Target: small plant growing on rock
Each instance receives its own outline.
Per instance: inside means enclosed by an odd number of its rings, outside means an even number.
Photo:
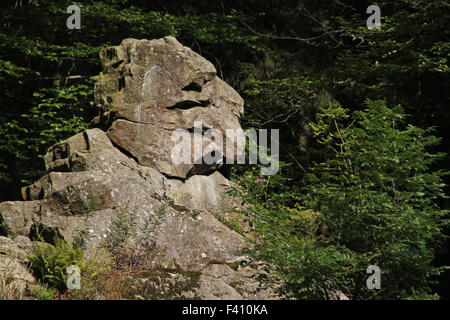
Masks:
[[[22,293],[20,289],[17,281],[15,281],[14,266],[13,260],[12,259],[8,261],[2,266],[4,271],[0,273],[0,300],[13,300],[22,298]]]
[[[117,211],[117,216],[112,222],[106,237],[105,247],[113,254],[116,266],[120,269],[126,268],[130,270],[135,269],[139,266],[149,263],[153,258],[157,251],[155,233],[162,219],[166,212],[167,206],[164,204],[156,210],[155,214],[150,214],[139,226],[138,206],[132,206],[129,200],[124,206]],[[130,198],[133,200],[136,198],[132,195]],[[135,237],[131,236],[138,235]]]
[[[109,232],[107,233],[106,242],[106,247],[111,250],[115,250],[118,248],[120,249],[125,243],[127,239],[131,236],[132,232],[136,225],[137,212],[138,208],[137,207],[131,208],[129,200],[125,205],[117,211],[116,218],[112,221]]]
[[[78,266],[81,271],[81,287],[85,289],[92,287],[97,280],[98,276],[104,273],[108,270],[108,260],[105,254],[100,251],[91,252],[87,258],[81,247],[61,239],[55,239],[55,246],[48,243],[35,243],[33,252],[29,257],[29,267],[33,272],[39,282],[49,288],[56,288],[61,294],[67,291],[67,278],[68,280],[67,268],[72,265]]]
[[[83,214],[88,214],[97,209],[99,205],[99,198],[98,196],[94,194],[90,194],[87,201],[83,201]]]
[[[45,285],[31,285],[28,289],[28,294],[31,296],[41,300],[53,300],[55,296],[55,290],[52,288],[47,287],[47,285],[43,284]]]

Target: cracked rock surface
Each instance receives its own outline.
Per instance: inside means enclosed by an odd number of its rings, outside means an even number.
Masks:
[[[173,132],[178,129],[188,130],[193,142],[194,128],[200,130],[215,129],[223,136],[223,142],[214,146],[214,151],[229,161],[237,160],[237,152],[225,147],[244,135],[239,123],[239,118],[243,112],[243,100],[236,91],[218,77],[214,65],[190,49],[183,46],[172,36],[156,40],[146,40],[124,39],[120,46],[108,48],[101,51],[100,55],[104,71],[97,77],[95,87],[95,102],[102,112],[97,121],[103,124],[111,141],[137,159],[140,163],[154,168],[166,175],[183,179],[196,174],[202,174],[218,168],[216,164],[208,165],[194,165],[204,154],[192,155],[192,164],[184,164],[174,165],[171,159],[171,152],[178,141],[171,139]],[[202,145],[208,145],[206,139]]]

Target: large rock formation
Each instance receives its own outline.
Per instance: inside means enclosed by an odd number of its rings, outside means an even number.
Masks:
[[[34,278],[22,268],[25,252],[29,252],[32,241],[52,241],[55,236],[71,241],[82,239],[87,248],[104,245],[111,233],[111,227],[119,212],[127,211],[133,217],[136,227],[123,249],[158,250],[150,263],[156,269],[173,267],[198,273],[197,285],[178,294],[187,297],[197,297],[209,299],[237,299],[266,298],[262,293],[251,293],[257,284],[246,278],[252,271],[235,263],[245,258],[238,254],[246,245],[241,235],[227,227],[225,211],[239,203],[225,194],[225,187],[232,184],[216,170],[220,165],[172,164],[171,151],[176,142],[171,140],[172,131],[180,128],[187,129],[190,135],[196,135],[195,123],[201,121],[205,127],[220,130],[227,143],[233,143],[226,135],[226,129],[233,129],[240,133],[239,117],[243,111],[243,100],[234,90],[218,77],[212,64],[188,48],[183,47],[173,36],[151,41],[127,39],[119,46],[105,49],[100,53],[104,71],[96,78],[95,98],[101,114],[94,121],[97,127],[80,133],[51,147],[44,158],[47,173],[40,179],[22,190],[24,201],[11,201],[0,203],[0,273],[11,257],[11,251],[15,254],[14,266],[20,291]],[[235,159],[236,153],[228,154],[219,145],[216,151],[225,157]],[[141,292],[145,292],[148,279],[140,279]],[[149,224],[153,225],[149,230],[140,228]],[[142,242],[143,237],[152,241]]]
[[[216,166],[186,164],[174,165],[171,159],[171,151],[178,142],[171,139],[173,131],[179,129],[190,130],[193,137],[196,124],[201,122],[200,132],[206,129],[214,129],[221,133],[226,143],[233,143],[235,137],[228,137],[225,129],[231,129],[238,134],[243,134],[239,124],[239,118],[243,111],[243,100],[234,90],[217,76],[214,66],[208,61],[188,48],[184,47],[172,36],[153,41],[128,39],[124,40],[120,46],[105,49],[100,54],[104,71],[98,76],[95,88],[95,99],[102,112],[99,120],[108,126],[112,122],[107,132],[108,136],[114,144],[132,155],[140,164],[150,166],[169,176],[184,178],[196,174],[202,174],[216,168]],[[236,159],[236,153],[228,154],[218,145],[214,151],[221,154],[230,161]],[[195,163],[198,159],[193,157],[191,163]],[[210,141],[206,139],[206,146]]]

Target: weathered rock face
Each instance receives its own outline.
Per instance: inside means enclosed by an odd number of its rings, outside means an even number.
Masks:
[[[124,250],[151,250],[158,248],[151,262],[154,267],[183,269],[196,274],[196,285],[186,291],[185,296],[212,299],[267,298],[263,293],[250,293],[257,285],[247,278],[251,271],[235,263],[245,258],[238,254],[246,245],[241,235],[226,226],[225,210],[239,204],[238,200],[228,197],[224,189],[232,184],[217,171],[210,173],[216,166],[173,165],[169,152],[175,143],[171,141],[171,133],[178,128],[193,129],[195,121],[200,121],[226,134],[225,129],[241,130],[238,120],[243,111],[243,101],[235,91],[216,76],[216,72],[212,64],[171,37],[152,41],[125,39],[120,46],[105,49],[101,53],[104,72],[99,75],[95,89],[96,101],[102,112],[97,122],[106,132],[99,128],[89,129],[51,147],[44,158],[47,173],[40,179],[22,190],[24,201],[11,201],[0,203],[0,273],[5,263],[15,263],[15,273],[20,290],[34,279],[23,268],[23,258],[30,249],[31,242],[39,240],[51,242],[55,236],[71,241],[82,239],[86,247],[107,245],[111,235],[113,222],[124,212],[133,220],[133,228]],[[144,292],[153,288],[145,278],[139,281]],[[21,259],[11,262],[12,252]],[[197,175],[205,171],[209,175]]]
[[[26,237],[17,237],[15,242],[8,238],[0,235],[0,299],[20,299],[25,295],[27,286],[34,283],[35,279],[33,276],[25,266],[27,252],[31,245],[31,241]]]
[[[211,63],[190,49],[182,46],[174,37],[167,37],[162,39],[149,41],[145,40],[125,39],[120,46],[104,49],[100,54],[104,71],[98,76],[95,86],[95,99],[103,114],[98,120],[108,129],[107,133],[112,142],[135,157],[141,164],[149,166],[169,176],[184,178],[216,169],[218,165],[193,165],[198,159],[193,157],[191,164],[173,165],[171,158],[171,151],[178,142],[171,139],[173,131],[179,129],[189,130],[193,138],[195,126],[200,130],[214,129],[221,133],[224,138],[224,144],[233,143],[234,137],[227,136],[226,129],[232,129],[237,136],[243,134],[239,124],[239,118],[243,111],[243,99],[228,85],[216,76],[216,70]],[[213,151],[233,160],[237,157],[236,152],[226,153],[226,149],[219,145],[214,147]],[[207,145],[209,141],[205,140],[203,145]],[[204,157],[202,152],[198,157]]]
[[[51,168],[61,162],[68,163],[70,172],[50,172],[32,185],[22,189],[26,202],[4,202],[0,204],[4,233],[10,237],[19,235],[32,237],[36,230],[47,230],[49,241],[52,235],[60,235],[72,242],[82,231],[87,231],[86,241],[88,246],[100,244],[109,232],[110,223],[114,220],[116,211],[129,206],[137,212],[137,224],[142,225],[148,218],[156,218],[156,212],[164,207],[165,212],[157,217],[160,228],[155,235],[156,245],[164,249],[165,255],[159,263],[175,261],[183,269],[202,269],[211,260],[225,261],[233,257],[232,252],[243,248],[243,242],[240,236],[218,221],[210,211],[206,211],[200,206],[184,207],[193,199],[177,200],[179,190],[184,190],[184,183],[168,179],[153,168],[140,165],[113,146],[104,132],[99,129],[89,129],[51,148],[45,158],[47,167]],[[215,190],[223,190],[221,183],[229,182],[216,171],[211,177],[203,176]],[[211,208],[220,202],[204,202]],[[191,184],[189,180],[198,178],[194,176],[187,180],[186,184]],[[65,154],[59,150],[69,150]],[[218,192],[217,197],[224,197]],[[58,159],[64,155],[68,158]]]

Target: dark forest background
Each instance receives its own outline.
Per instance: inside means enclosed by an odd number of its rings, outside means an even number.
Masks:
[[[445,209],[449,209],[449,177],[444,173],[450,169],[450,154],[438,156],[429,162],[427,156],[450,151],[449,65],[450,33],[449,2],[416,0],[378,1],[342,0],[319,1],[283,0],[279,1],[235,0],[208,1],[170,0],[135,1],[115,0],[73,2],[69,1],[3,1],[0,7],[0,201],[21,200],[20,189],[44,174],[42,156],[51,145],[87,128],[98,111],[93,102],[93,76],[101,71],[98,53],[101,48],[118,44],[125,38],[153,39],[171,35],[215,64],[219,76],[236,89],[245,100],[244,128],[279,128],[282,169],[277,177],[271,177],[263,189],[252,189],[248,183],[249,193],[255,196],[248,201],[257,217],[277,216],[270,223],[301,229],[305,212],[323,212],[317,229],[284,235],[280,243],[300,240],[301,235],[313,233],[314,243],[300,249],[307,257],[312,247],[324,248],[323,255],[306,259],[303,254],[282,261],[273,250],[269,252],[262,248],[260,257],[278,266],[285,292],[297,297],[318,297],[307,290],[313,287],[323,288],[324,282],[316,284],[323,271],[352,297],[373,298],[361,292],[351,280],[359,276],[340,277],[349,266],[359,270],[363,256],[377,249],[386,254],[378,263],[391,259],[387,252],[409,252],[398,265],[386,265],[394,280],[403,272],[414,274],[387,295],[379,294],[380,298],[426,298],[428,294],[438,293],[442,299],[449,299],[449,272],[432,271],[431,267],[441,267],[449,264],[448,246]],[[414,188],[416,197],[425,197],[422,202],[409,203],[399,211],[398,227],[417,216],[418,224],[432,226],[431,230],[418,230],[424,234],[402,233],[391,239],[408,240],[402,248],[355,248],[333,240],[333,232],[327,227],[337,210],[343,214],[347,207],[344,201],[338,209],[329,205],[346,194],[324,194],[320,186],[333,190],[326,182],[333,180],[317,167],[320,163],[338,167],[336,155],[331,152],[336,135],[331,133],[333,128],[346,128],[349,139],[343,150],[381,148],[362,161],[354,154],[342,154],[374,166],[368,170],[380,177],[388,170],[375,156],[393,148],[352,129],[357,124],[369,131],[375,126],[374,136],[381,132],[387,142],[398,141],[406,157],[398,166],[398,175],[405,175],[405,192]],[[372,4],[380,5],[382,21],[381,30],[368,30],[366,8]],[[81,30],[68,30],[66,7],[76,3],[81,9]],[[234,177],[255,177],[251,167],[235,169]],[[381,191],[375,196],[364,194],[375,203],[391,191]],[[260,234],[270,246],[269,230],[261,225]],[[408,180],[419,172],[427,175],[424,181]],[[375,219],[359,224],[385,226]],[[262,208],[256,203],[269,199],[274,202]],[[373,178],[366,175],[365,185],[370,185]],[[437,141],[422,140],[433,135]],[[409,209],[412,216],[400,216]],[[409,148],[414,141],[423,145]],[[328,135],[322,141],[319,132]],[[336,186],[343,185],[341,181],[334,181]]]

